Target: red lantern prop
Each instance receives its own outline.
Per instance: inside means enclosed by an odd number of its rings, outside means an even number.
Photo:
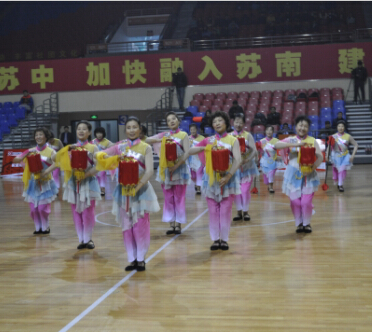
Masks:
[[[71,167],[74,171],[74,175],[77,181],[77,191],[79,194],[79,182],[83,180],[85,176],[85,169],[87,168],[88,164],[88,151],[82,147],[78,147],[72,150],[71,151]]]
[[[166,156],[167,161],[169,161],[173,162],[177,160],[177,144],[172,140],[167,140],[165,144]]]
[[[303,145],[300,149],[299,160],[299,164],[301,168],[301,172],[304,173],[309,173],[312,171],[312,167],[316,160],[315,149],[314,147],[304,146]]]
[[[137,160],[132,157],[125,157],[124,160],[119,163],[119,182],[122,186],[122,196],[135,196],[135,189],[139,181],[139,169]],[[129,197],[127,197],[126,213],[129,209]]]
[[[218,146],[214,146],[212,150],[212,165],[213,169],[217,174],[217,180],[218,182],[221,176],[221,173],[226,172],[229,168],[229,150]],[[221,187],[221,196],[223,193],[223,187]]]
[[[237,138],[239,142],[240,147],[240,151],[242,154],[245,153],[246,150],[245,139],[244,137],[237,137]]]
[[[30,172],[34,174],[34,179],[36,180],[40,179],[40,174],[43,169],[43,167],[40,154],[36,152],[35,152],[28,154],[27,159],[28,163]]]

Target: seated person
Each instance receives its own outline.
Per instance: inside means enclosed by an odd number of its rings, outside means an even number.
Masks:
[[[212,114],[211,110],[207,110],[205,113],[205,114],[201,122],[200,128],[203,133],[204,133],[204,130],[205,126],[211,126],[211,124],[209,122],[210,118]]]
[[[289,128],[288,123],[283,123],[282,129],[278,131],[277,135],[292,135],[295,133]]]
[[[280,125],[280,113],[276,112],[276,108],[274,107],[270,107],[270,112],[267,117],[267,125]]]
[[[23,93],[23,97],[21,98],[19,106],[22,107],[24,107],[27,111],[28,113],[32,112],[34,105],[33,99],[30,94],[29,94],[27,90],[24,90]]]
[[[322,128],[319,132],[319,138],[321,139],[325,139],[327,140],[329,136],[333,135],[336,131],[331,127],[331,125],[330,121],[325,121],[325,128]]]
[[[244,111],[242,107],[240,106],[236,100],[233,101],[233,106],[231,107],[229,111],[229,115],[230,119],[235,119],[235,114],[244,114]]]
[[[342,112],[338,112],[337,117],[333,122],[332,124],[332,128],[336,131],[337,130],[337,126],[338,122],[342,120],[343,122],[344,120],[345,126],[345,132],[347,132],[347,122],[345,118],[344,119],[343,114]]]

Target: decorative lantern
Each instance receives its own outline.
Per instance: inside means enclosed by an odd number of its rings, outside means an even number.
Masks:
[[[34,174],[34,179],[39,181],[41,172],[43,169],[43,167],[40,154],[37,152],[31,152],[27,157],[27,159],[29,167],[30,172]]]
[[[177,145],[173,140],[169,139],[170,140],[167,140],[165,144],[166,156],[167,161],[169,161],[173,162],[177,160]]]
[[[245,153],[246,150],[245,139],[244,137],[239,137],[241,136],[237,137],[238,141],[239,141],[240,149],[241,154]]]
[[[125,157],[124,160],[119,163],[119,182],[122,186],[122,196],[127,196],[126,205],[126,212],[130,211],[129,210],[129,196],[135,197],[135,189],[139,181],[139,170],[138,163],[136,159],[132,157]]]
[[[212,163],[213,169],[217,174],[216,179],[217,177],[217,181],[219,181],[221,177],[221,173],[226,172],[229,168],[229,150],[225,148],[218,146],[214,146],[212,149]],[[223,189],[221,186],[221,196],[223,192]]]
[[[299,158],[299,163],[301,170],[302,173],[309,173],[312,171],[312,167],[316,160],[315,149],[315,147],[306,146],[302,146],[300,149]]]
[[[88,165],[88,151],[85,149],[81,147],[77,147],[76,149],[71,150],[71,167],[74,171],[74,175],[76,179],[78,182],[83,180],[85,175],[85,172],[84,172]]]

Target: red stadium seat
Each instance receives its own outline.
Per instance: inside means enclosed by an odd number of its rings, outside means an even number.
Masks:
[[[297,89],[296,92],[296,96],[297,96],[301,93],[305,93],[307,97],[308,93],[306,89]]]
[[[234,99],[230,98],[225,100],[225,105],[229,105],[231,107],[233,105]]]
[[[344,96],[340,93],[333,93],[332,96],[332,100],[344,100]]]
[[[245,118],[248,119],[253,119],[256,113],[246,111],[245,114]]]
[[[295,110],[295,117],[297,117],[301,115],[306,115],[306,109],[297,109],[299,110]]]
[[[267,109],[263,108],[265,109],[260,109],[259,108],[258,113],[262,113],[267,119],[268,114],[270,113],[269,109]]]
[[[271,97],[269,96],[262,96],[260,100],[261,103],[265,102],[269,104],[271,101]]]
[[[283,111],[287,109],[292,110],[294,109],[294,103],[292,102],[284,102],[283,105]]]
[[[331,93],[329,88],[321,88],[320,91],[320,95],[330,95],[330,93]]]
[[[200,104],[200,101],[196,100],[192,100],[191,102],[190,100],[190,106],[198,106],[199,108]]]
[[[219,105],[212,105],[211,109],[212,113],[219,111],[221,111],[221,109]]]
[[[278,132],[279,128],[279,125],[272,125],[274,129],[274,132]]]
[[[308,115],[319,115],[319,103],[316,101],[310,101],[308,104]]]
[[[295,107],[296,113],[299,110],[306,110],[306,102],[302,101],[297,101],[299,102],[296,102]]]
[[[208,108],[212,108],[211,107],[213,103],[213,102],[214,101],[205,99],[202,101],[202,105],[207,106]]]
[[[227,95],[226,97],[226,93],[222,92],[220,92],[216,94],[216,97],[223,100],[226,99]]]
[[[293,121],[293,117],[291,116],[282,116],[281,120],[281,124],[286,123],[292,125]]]
[[[207,106],[203,105],[199,107],[199,112],[205,112],[209,109],[211,109]]]
[[[312,88],[308,90],[308,96],[309,96],[314,92],[320,93],[319,92],[319,90],[315,88]]]
[[[254,97],[250,97],[248,104],[253,104],[258,105],[259,103],[259,99]]]
[[[332,108],[332,104],[331,100],[327,98],[328,99],[324,99],[320,101],[320,108]]]
[[[198,100],[200,101],[204,99],[204,94],[200,93],[195,93],[197,94],[194,94],[193,98],[194,100]]]
[[[253,131],[253,133],[264,133],[265,131],[265,127],[262,125],[256,125],[258,126],[254,126]]]
[[[243,127],[245,131],[251,132],[249,131],[251,131],[251,127],[249,123],[249,125],[245,124],[247,125],[243,125],[245,126]]]
[[[248,103],[248,98],[241,97],[237,99],[238,103],[241,107],[245,108]]]
[[[283,99],[281,96],[274,96],[272,102],[278,102],[282,103]]]
[[[238,93],[236,92],[230,92],[227,94],[227,98],[231,98],[236,100],[238,97]]]
[[[242,98],[249,98],[249,92],[247,91],[241,91],[243,92],[239,92],[239,97]]]
[[[224,100],[222,99],[217,98],[217,99],[214,100],[214,105],[217,105],[221,107],[219,108],[222,108],[224,104]]]
[[[282,116],[283,117],[288,116],[293,117],[294,113],[294,110],[292,109],[290,109],[286,108],[288,109],[283,109],[282,114],[281,112]]]
[[[231,107],[232,106],[226,105],[224,105],[222,110],[224,111],[222,112],[228,113]]]
[[[258,91],[254,91],[250,93],[251,99],[252,97],[257,99],[258,101],[260,97],[260,92]]]
[[[277,112],[281,113],[282,111],[282,102],[280,101],[274,101],[271,103],[271,107],[275,107]]]
[[[284,93],[283,90],[275,90],[273,94],[273,97],[283,97]]]
[[[290,95],[295,95],[295,93],[296,95],[295,90],[291,89],[287,89],[289,90],[285,90],[285,95],[284,93],[285,99],[286,101],[288,96],[288,95],[292,94]]]
[[[262,110],[266,111],[269,111],[269,104],[265,103],[263,103],[259,105],[258,110],[259,111],[264,111]]]
[[[206,93],[205,95],[205,99],[212,100],[214,100],[216,97],[215,93]]]
[[[342,94],[343,96],[343,89],[341,88],[332,88],[331,93],[332,91],[332,95],[337,93],[338,94]]]
[[[257,111],[257,105],[248,105],[246,109],[246,111],[247,111],[251,112],[255,114]]]
[[[272,96],[272,92],[269,90],[264,90],[266,91],[262,91],[261,96],[264,97],[268,97],[270,100]]]

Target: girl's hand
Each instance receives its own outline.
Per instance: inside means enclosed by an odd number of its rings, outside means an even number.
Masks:
[[[179,166],[177,166],[177,164],[173,166],[168,168],[168,169],[171,174],[176,171]]]
[[[29,150],[26,156],[27,156],[31,153],[33,153],[37,152],[37,149],[36,148],[33,148],[29,149]]]
[[[231,173],[227,173],[224,177],[220,179],[219,184],[221,188],[227,184],[230,180],[232,177]]]
[[[69,146],[69,151],[77,148],[77,145],[75,144]]]
[[[302,141],[298,143],[297,142],[296,147],[301,147],[306,145],[308,144]]]
[[[46,172],[45,170],[43,170],[40,175],[40,178],[43,179],[47,177],[49,173],[50,172]]]
[[[350,163],[353,163],[354,157],[355,156],[351,156],[350,159]]]

